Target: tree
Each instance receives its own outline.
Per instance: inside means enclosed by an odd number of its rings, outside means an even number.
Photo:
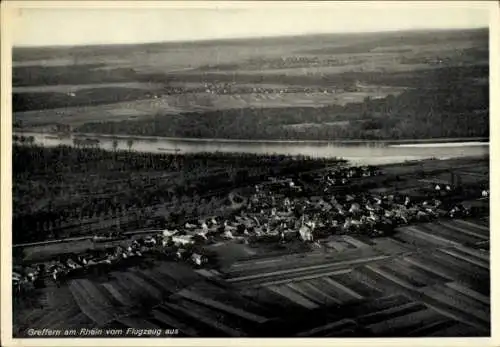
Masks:
[[[116,139],[114,139],[112,143],[113,150],[116,152],[118,145],[118,140]]]
[[[34,136],[28,136],[26,139],[26,140],[29,145],[33,145],[35,141],[35,140]]]
[[[130,152],[133,145],[134,141],[132,139],[128,139],[127,142],[127,146],[129,150]]]

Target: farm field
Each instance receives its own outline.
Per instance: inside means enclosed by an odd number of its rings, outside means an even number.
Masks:
[[[98,270],[69,278],[58,287],[48,278],[45,288],[39,289],[28,300],[18,301],[14,308],[15,336],[24,336],[27,327],[68,327],[149,328],[178,329],[180,336],[226,337],[287,336],[387,337],[396,336],[488,336],[490,332],[490,237],[489,216],[463,219],[442,219],[398,228],[393,235],[374,238],[352,234],[332,234],[311,244],[291,240],[284,245],[273,242],[243,243],[236,240],[212,243],[201,247],[215,260],[210,267],[196,268],[185,262],[167,260],[156,252],[104,271]],[[384,194],[425,191],[435,180],[448,182],[454,179],[451,173],[460,175],[463,185],[488,186],[488,158],[465,159],[429,160],[382,167],[384,175],[364,178],[349,188],[357,191],[385,189]],[[143,191],[145,185],[173,178],[175,172],[195,168],[218,177],[217,168],[224,162],[240,168],[243,163],[254,170],[263,165],[268,166],[274,159],[249,156],[239,159],[229,156],[186,156],[181,167],[159,166],[148,171],[142,164],[149,157],[132,153],[123,164],[114,161],[115,172],[122,165],[134,164],[142,176],[133,178],[126,187]],[[138,227],[138,221],[152,220],[154,215],[166,215],[168,205],[148,198],[134,207],[139,214],[131,216],[128,228],[119,208],[102,206],[104,213],[86,219],[92,226],[75,224],[72,229],[60,229],[59,237],[89,235],[100,228],[108,229],[119,219],[124,230],[154,230],[164,228],[159,224]],[[14,248],[17,263],[26,265],[57,258],[65,254],[85,252],[128,244],[131,240],[96,243],[88,239]],[[197,217],[218,214],[217,209],[226,205],[228,176],[220,178],[225,192],[212,192],[213,198],[200,197],[191,213]],[[66,150],[70,159],[78,160],[79,156],[104,155],[98,167],[109,165],[116,154],[99,150]],[[302,170],[320,172],[335,162],[305,160],[291,171]],[[110,173],[108,187],[125,190],[122,176]],[[25,152],[40,151],[48,158],[48,149],[23,146]],[[40,236],[50,239],[46,229],[41,229],[29,237]],[[82,179],[77,187],[82,193],[91,186]],[[174,206],[180,203],[188,210],[188,198],[179,198]],[[472,202],[488,208],[489,200],[480,199]],[[85,167],[92,172],[93,159],[89,157]],[[285,161],[280,164],[283,170],[292,163]],[[248,180],[240,188],[232,190],[244,192]],[[101,196],[113,193],[106,189]],[[164,171],[170,167],[172,176]],[[195,199],[188,191],[185,196]],[[73,229],[75,234],[64,235]]]
[[[131,89],[160,90],[162,86],[161,84],[148,83],[136,82],[125,82],[121,83],[109,83],[87,84],[65,85],[55,85],[33,86],[25,86],[13,87],[12,92],[15,93],[51,93],[64,93],[75,92],[88,89],[107,88],[127,88]]]
[[[256,253],[239,256],[219,270],[195,270],[181,263],[151,260],[140,266],[112,272],[106,276],[71,280],[60,288],[48,286],[38,300],[44,305],[15,316],[18,327],[32,326],[71,327],[80,324],[91,327],[122,327],[147,328],[152,327],[178,329],[181,336],[289,336],[292,332],[297,336],[367,336],[378,337],[405,336],[487,336],[490,332],[489,250],[482,246],[489,238],[489,217],[469,220],[455,220],[401,228],[394,236],[368,240],[352,236],[330,237],[328,248],[324,243],[315,251],[305,253],[265,255]]]
[[[380,89],[374,88],[369,88],[364,91],[335,93],[313,92],[307,94],[290,92],[284,93],[256,93],[219,95],[203,92],[192,92],[184,94],[162,96],[152,99],[135,99],[134,93],[137,89],[118,87],[130,97],[130,101],[93,106],[97,103],[94,97],[91,105],[71,106],[73,101],[69,99],[70,107],[47,108],[16,113],[16,120],[25,124],[30,124],[30,129],[35,130],[40,126],[59,123],[68,124],[75,126],[93,122],[100,122],[103,118],[109,121],[116,121],[142,119],[160,114],[166,115],[175,115],[190,112],[200,112],[230,109],[263,108],[319,107],[334,104],[344,106],[348,103],[362,102],[366,97],[377,98],[383,98],[390,94],[397,95],[401,93],[403,88]],[[42,87],[52,90],[63,88],[70,90],[78,89],[84,91],[91,89],[84,86],[74,86],[54,87]],[[90,96],[84,95],[82,103],[86,104]],[[139,91],[139,97],[144,96],[145,92]],[[35,87],[26,87],[31,91]],[[61,101],[61,105],[65,105],[65,101]]]

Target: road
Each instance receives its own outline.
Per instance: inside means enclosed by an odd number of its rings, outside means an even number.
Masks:
[[[92,239],[93,235],[90,236],[74,237],[53,240],[43,241],[30,243],[16,244],[12,245],[12,248],[20,248],[36,246],[40,246],[52,244],[71,242],[87,240]],[[137,235],[142,234],[151,234],[156,233],[164,231],[160,229],[156,229],[154,230],[141,230],[125,232],[123,234],[127,236]]]

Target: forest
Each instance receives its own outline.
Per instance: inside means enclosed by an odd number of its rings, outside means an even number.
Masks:
[[[489,85],[456,85],[448,84],[424,89],[410,89],[398,96],[390,95],[386,98],[373,100],[367,97],[362,103],[351,103],[344,106],[332,105],[324,107],[264,108],[233,109],[194,113],[183,113],[176,115],[156,115],[152,118],[139,120],[109,121],[87,123],[76,129],[77,132],[152,136],[251,139],[288,139],[311,140],[356,139],[376,140],[417,139],[463,137],[489,137]],[[321,126],[310,126],[306,129],[286,126],[301,123],[316,124]],[[341,121],[345,124],[335,124]]]
[[[96,88],[81,90],[72,96],[65,93],[51,92],[12,93],[12,106],[14,112],[20,112],[34,110],[40,110],[65,107],[90,106],[113,103],[114,102],[133,101],[138,99],[151,97],[152,93],[144,90],[131,88]]]

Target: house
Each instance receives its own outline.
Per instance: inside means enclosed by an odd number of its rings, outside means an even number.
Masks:
[[[156,239],[154,238],[155,237],[149,236],[144,240],[144,244],[149,247],[154,247],[157,243]]]
[[[302,226],[299,230],[299,233],[302,240],[306,242],[311,241],[312,243],[313,239],[312,229],[306,226]]]
[[[14,272],[12,274],[12,280],[14,285],[18,285],[23,281],[23,277],[19,274]]]
[[[177,231],[176,229],[171,231],[172,230],[164,229],[162,233],[163,237],[172,237],[172,236],[177,234],[178,233],[178,229]]]
[[[186,249],[180,248],[179,248],[176,253],[176,258],[180,260],[185,259],[188,255],[188,253]]]
[[[419,182],[427,184],[431,187],[432,187],[434,191],[438,191],[445,190],[447,186],[449,186],[448,190],[450,190],[453,188],[453,184],[447,180],[446,180],[434,178],[432,179],[420,179]]]
[[[226,239],[233,239],[234,237],[230,230],[226,230],[223,234],[223,237]]]
[[[172,237],[172,241],[177,245],[187,245],[194,244],[194,242],[193,235],[175,235]]]
[[[208,258],[205,256],[197,253],[193,253],[191,256],[191,259],[196,265],[201,266],[204,264],[205,264],[208,262]]]
[[[162,235],[163,237],[162,244],[163,246],[167,245],[171,239],[174,235],[178,234],[178,230],[173,230],[173,231],[166,229],[162,231]]]

